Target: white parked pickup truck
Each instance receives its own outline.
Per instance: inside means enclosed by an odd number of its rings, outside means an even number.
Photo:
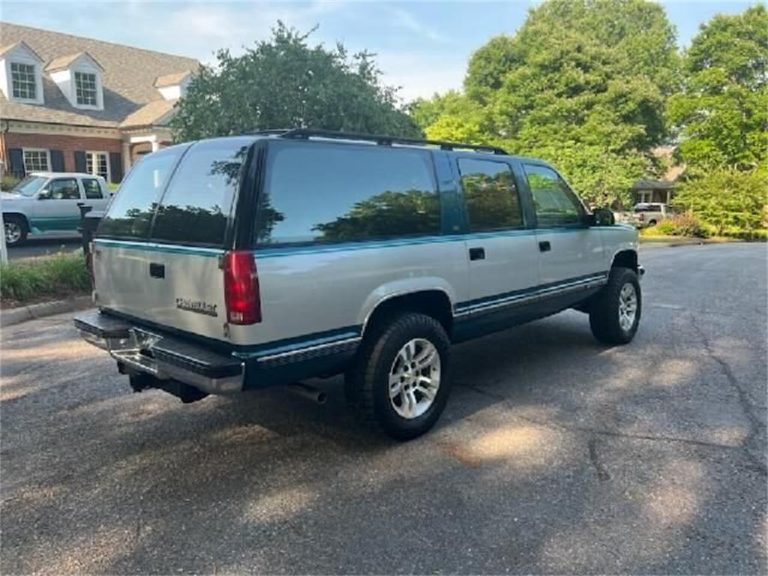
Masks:
[[[104,178],[83,173],[39,172],[32,172],[12,189],[10,193],[2,193],[2,211],[7,245],[11,247],[21,245],[30,234],[34,235],[50,233],[75,232],[80,221],[80,205],[88,205],[98,211],[105,209],[111,197]]]

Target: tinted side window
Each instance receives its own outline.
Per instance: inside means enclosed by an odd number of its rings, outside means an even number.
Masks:
[[[156,215],[152,236],[152,240],[212,245],[220,246],[223,242],[233,202],[240,179],[240,171],[254,138],[229,138],[219,140],[203,141],[194,145],[183,158],[171,181]]]
[[[58,179],[52,180],[48,186],[49,194],[50,198],[58,200],[62,199],[67,200],[76,199],[80,199],[80,194],[78,185],[76,180],[72,178],[73,179]]]
[[[121,185],[118,193],[111,203],[108,211],[98,228],[98,235],[143,239],[148,237],[151,221],[161,194],[176,163],[187,147],[173,147],[143,157],[131,170]]]
[[[506,163],[485,160],[467,159],[459,159],[459,167],[469,221],[470,229],[474,231],[494,230],[519,227],[524,224],[518,195],[510,167]]]
[[[584,209],[573,193],[555,171],[543,166],[525,164],[524,169],[532,195],[539,226],[556,226],[580,223],[584,214]]]
[[[94,179],[82,179],[82,184],[84,188],[86,198],[91,199],[99,199],[103,198],[101,187],[98,181]]]
[[[358,148],[342,145],[322,145],[309,143],[280,148],[272,152],[265,190],[260,199],[257,238],[261,244],[316,242],[340,242],[440,233],[440,203],[433,177],[431,159],[428,152],[403,148],[385,149],[374,147]]]

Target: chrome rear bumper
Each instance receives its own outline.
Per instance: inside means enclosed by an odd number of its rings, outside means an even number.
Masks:
[[[74,323],[84,340],[109,352],[128,374],[147,374],[161,381],[173,380],[187,384],[209,394],[230,394],[242,391],[245,371],[243,362],[230,356],[214,352],[198,344],[192,344],[177,337],[165,335],[136,326],[119,318],[98,312],[91,312],[75,317]]]

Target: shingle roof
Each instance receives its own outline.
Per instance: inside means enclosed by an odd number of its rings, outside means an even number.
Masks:
[[[177,73],[165,75],[159,77],[155,80],[154,85],[157,88],[179,85],[183,80],[190,76],[191,72],[189,71],[185,71]]]
[[[0,49],[0,58],[6,54],[16,48],[22,46],[34,54],[39,60],[43,60],[26,42],[22,41],[18,41],[4,46]]]
[[[178,100],[157,100],[149,103],[131,114],[122,121],[120,125],[121,128],[132,128],[162,124],[161,120],[170,113]]]
[[[45,68],[45,71],[50,72],[66,69],[74,62],[82,56],[86,56],[89,58],[98,66],[103,70],[103,66],[92,56],[88,52],[82,51],[81,52],[53,59]]]
[[[157,52],[8,23],[0,21],[0,37],[4,46],[12,45],[23,41],[48,64],[58,59],[86,52],[103,67],[104,107],[103,111],[81,110],[73,107],[46,73],[42,74],[45,105],[35,105],[9,101],[0,92],[0,104],[3,118],[30,121],[92,126],[116,127],[130,116],[151,102],[164,100],[154,84],[157,77],[197,70],[200,63],[194,59]]]

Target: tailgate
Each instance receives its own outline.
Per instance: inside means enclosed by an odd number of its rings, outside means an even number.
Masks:
[[[216,339],[224,339],[225,309],[223,275],[218,263],[223,250],[99,239],[94,240],[93,264],[97,304],[102,307],[161,325]]]
[[[225,246],[233,244],[227,233],[234,227],[234,207],[240,186],[242,168],[254,137],[232,137],[206,140],[191,144],[170,147],[147,156],[132,169],[101,222],[94,241],[93,266],[97,302],[101,307],[160,325],[215,339],[225,340],[226,311],[223,270],[219,267]]]

